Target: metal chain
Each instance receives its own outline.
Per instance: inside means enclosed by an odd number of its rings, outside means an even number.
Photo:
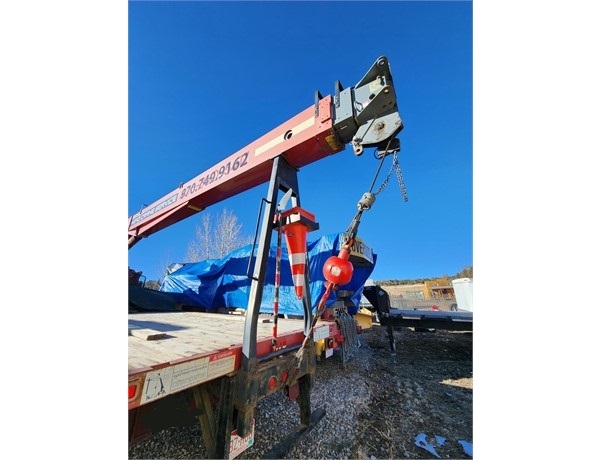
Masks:
[[[407,202],[408,198],[405,185],[400,166],[398,160],[398,152],[394,152],[392,164],[388,173],[386,177],[376,192],[373,192],[373,195],[377,196],[379,194],[384,191],[388,184],[392,174],[392,170],[395,170],[401,193],[403,201]]]
[[[400,166],[398,161],[398,157],[397,152],[393,155],[395,155],[394,159],[396,176],[398,181],[402,197],[404,202],[408,202],[408,197],[406,189]]]
[[[345,339],[341,344],[341,363],[346,363],[358,348],[358,338],[356,334],[356,329],[355,318],[346,312],[342,312],[335,316],[343,336]]]
[[[376,196],[382,192],[386,187],[389,182],[390,176],[391,178],[391,174],[393,167],[393,163],[386,177],[376,192],[372,192],[374,196]]]

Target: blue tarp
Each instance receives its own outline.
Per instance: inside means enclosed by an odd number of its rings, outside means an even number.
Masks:
[[[252,256],[251,252],[252,246],[248,245],[233,252],[221,259],[212,259],[194,263],[187,263],[164,279],[161,288],[163,292],[179,293],[185,304],[204,308],[209,311],[224,308],[247,309],[251,282],[247,275],[248,263]],[[307,244],[309,267],[311,302],[314,310],[325,292],[325,279],[323,275],[323,267],[328,258],[338,254],[342,240],[342,234],[336,233],[327,235]],[[297,298],[293,284],[287,250],[283,244],[280,274],[279,303],[279,314],[304,316],[302,300]],[[340,291],[353,291],[349,301],[355,306],[349,306],[348,311],[351,315],[357,312],[364,285],[374,269],[377,256],[372,251],[369,256],[373,263],[359,263],[353,262],[354,272],[351,280],[347,285],[338,287]],[[276,247],[270,247],[260,312],[273,314]],[[326,303],[328,307],[337,300],[337,291],[332,291]]]

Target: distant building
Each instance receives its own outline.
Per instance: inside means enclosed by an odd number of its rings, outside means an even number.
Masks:
[[[454,289],[450,281],[446,278],[442,278],[429,281],[425,281],[423,287],[423,294],[425,299],[454,299]]]

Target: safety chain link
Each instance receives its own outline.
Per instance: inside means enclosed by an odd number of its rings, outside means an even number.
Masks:
[[[398,160],[398,156],[397,152],[395,152],[394,157],[395,169],[396,175],[399,185],[402,197],[404,202],[408,202],[408,197],[404,180],[402,174],[400,166]]]
[[[393,170],[395,170],[401,193],[404,202],[407,202],[408,200],[407,192],[398,159],[398,152],[396,151],[393,155],[393,159],[392,164],[390,168],[386,177],[376,192],[373,192],[373,195],[377,196],[384,191],[388,184]]]
[[[341,362],[344,363],[348,362],[349,358],[354,354],[360,345],[356,332],[355,319],[351,315],[346,312],[341,312],[336,317],[337,323],[338,323],[342,334],[345,340],[341,343]]]

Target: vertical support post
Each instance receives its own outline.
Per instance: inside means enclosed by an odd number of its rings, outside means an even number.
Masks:
[[[192,389],[195,402],[200,412],[199,417],[200,426],[209,459],[227,459],[229,455],[234,412],[234,403],[236,395],[236,387],[235,377],[224,376],[217,380],[219,387],[219,404],[217,412],[217,418],[214,412],[206,383]]]
[[[312,386],[312,374],[308,373],[298,379],[299,387],[299,393],[297,397],[297,402],[299,406],[300,413],[300,417],[301,425],[305,427],[309,426],[311,421],[311,403],[310,394]]]
[[[221,459],[226,459],[229,457],[231,437],[231,433],[233,429],[234,403],[236,396],[236,380],[234,376],[232,377],[224,377],[220,379],[221,383],[219,399],[220,403],[218,413],[216,435],[216,449],[214,458]]]
[[[215,432],[216,428],[216,424],[206,385],[204,384],[192,389],[196,405],[200,411],[199,418],[201,430],[208,455],[209,458],[222,458],[217,456],[217,446]]]
[[[257,254],[254,267],[246,314],[243,339],[241,369],[238,376],[238,396],[237,407],[238,411],[237,432],[242,437],[249,433],[252,427],[256,397],[252,392],[257,391],[258,386],[251,383],[252,370],[257,366],[256,350],[257,346],[257,330],[259,311],[262,300],[267,265],[279,192],[287,193],[291,189],[291,200],[292,206],[300,206],[298,187],[297,170],[287,163],[283,157],[279,156],[273,159],[273,164],[264,214],[259,238]],[[308,288],[303,298],[303,307],[310,306],[310,292]],[[310,311],[305,311],[305,316],[311,315]]]
[[[273,165],[264,215],[264,221],[261,228],[255,265],[248,302],[244,331],[242,353],[242,370],[251,370],[255,363],[256,359],[257,328],[259,311],[263,295],[263,289],[274,224],[274,218],[279,191],[285,191],[292,190],[292,206],[300,206],[296,169],[292,168],[282,157],[276,157],[273,161]]]
[[[389,341],[390,343],[390,349],[393,351],[391,352],[396,352],[396,346],[393,334],[393,328],[391,324],[392,323],[388,323],[387,328]]]

